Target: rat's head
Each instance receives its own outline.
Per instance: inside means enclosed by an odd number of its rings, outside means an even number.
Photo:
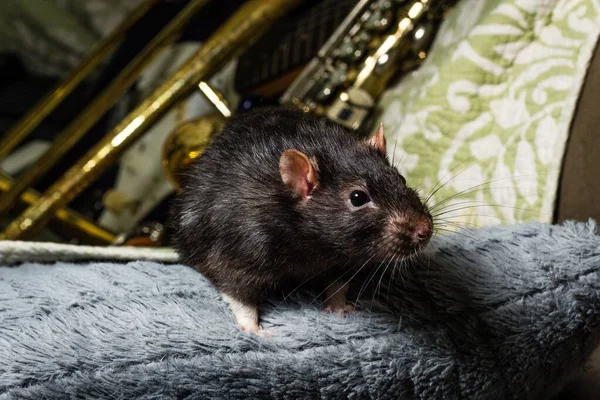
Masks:
[[[302,215],[303,229],[313,233],[315,238],[325,245],[332,247],[331,252],[343,262],[396,261],[412,256],[424,249],[432,235],[433,223],[430,213],[415,191],[407,186],[405,178],[388,162],[383,128],[381,125],[376,134],[368,140],[361,142],[354,139],[334,143],[329,147],[310,156],[297,150],[291,149],[284,152],[280,160],[280,170],[282,181],[296,194],[297,208]]]

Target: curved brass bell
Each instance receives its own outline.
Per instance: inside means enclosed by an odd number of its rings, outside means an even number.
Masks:
[[[181,186],[181,175],[188,165],[197,157],[201,154],[212,141],[221,131],[226,119],[221,113],[215,113],[186,122],[178,126],[167,138],[164,143],[162,157],[164,171],[170,181],[174,184],[178,190]]]
[[[217,90],[210,86],[207,82],[201,81],[198,85],[200,92],[204,94],[205,98],[218,110],[218,113],[210,114],[181,124],[168,136],[163,145],[162,161],[165,174],[178,190],[181,188],[181,175],[188,165],[197,157],[201,154],[212,141],[222,130],[225,122],[232,114],[231,108],[225,96]]]

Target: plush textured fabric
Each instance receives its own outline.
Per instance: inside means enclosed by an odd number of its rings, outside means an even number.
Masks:
[[[69,396],[83,398],[280,398],[523,399],[546,399],[583,364],[596,345],[600,331],[600,237],[595,235],[594,223],[559,226],[531,224],[508,228],[490,228],[435,238],[429,260],[401,275],[373,280],[372,286],[382,285],[380,291],[362,295],[357,312],[346,318],[322,313],[313,293],[299,293],[279,307],[275,300],[263,308],[263,327],[273,332],[269,339],[238,332],[224,302],[200,274],[188,267],[147,262],[43,265],[28,263],[15,267],[0,268],[0,398],[61,399]]]

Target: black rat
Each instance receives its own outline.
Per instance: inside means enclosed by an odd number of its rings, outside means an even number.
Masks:
[[[370,139],[359,139],[356,133],[326,119],[283,108],[264,108],[234,116],[226,124],[222,132],[192,164],[184,177],[182,189],[173,207],[174,241],[182,262],[195,268],[206,276],[228,301],[238,323],[243,330],[260,333],[259,305],[265,291],[283,288],[290,282],[303,282],[318,275],[327,299],[327,311],[343,313],[350,310],[346,303],[347,284],[337,280],[350,268],[408,257],[422,250],[432,235],[433,223],[430,213],[415,191],[407,186],[404,177],[388,161],[382,125]]]

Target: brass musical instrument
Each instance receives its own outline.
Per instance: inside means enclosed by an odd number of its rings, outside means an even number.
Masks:
[[[220,132],[225,122],[232,114],[230,106],[223,95],[203,81],[198,84],[198,88],[204,95],[215,107],[218,112],[194,119],[186,122],[177,127],[167,138],[163,144],[162,159],[163,169],[170,182],[179,190],[181,186],[180,175],[190,163],[204,151],[204,150]]]
[[[22,173],[9,190],[0,197],[0,213],[8,211],[20,194],[31,186],[48,172],[122,96],[139,77],[143,71],[165,48],[176,40],[182,29],[198,10],[206,4],[209,0],[191,0],[178,14],[112,81],[88,107],[76,117],[54,141],[51,146],[40,158],[43,162],[35,163]]]
[[[98,226],[92,221],[80,214],[63,207],[58,209],[54,212],[53,217],[59,231],[67,234],[71,234],[88,244],[92,244],[99,245],[112,243],[117,237],[111,232]],[[29,189],[22,193],[19,200],[22,205],[31,205],[38,201],[40,196],[38,192]],[[4,192],[10,188],[13,182],[11,178],[3,174],[0,174],[0,192]]]
[[[457,0],[361,0],[315,57],[292,84],[280,99],[282,104],[300,108],[302,110],[326,116],[332,120],[351,129],[359,129],[369,124],[377,99],[393,78],[399,74],[417,66],[426,58],[427,52],[445,12],[454,4]]]
[[[130,14],[108,35],[93,47],[80,63],[61,81],[49,92],[13,127],[0,138],[0,159],[4,158],[30,134],[86,77],[112,53],[128,32],[157,2],[157,0],[147,0],[140,3],[138,7]],[[116,238],[113,233],[99,226],[82,215],[66,208],[58,208],[53,216],[57,227],[61,232],[74,234],[79,239],[88,244],[105,244],[110,243]],[[31,189],[26,188],[26,190],[19,190],[20,194],[13,197],[10,207],[16,205],[31,205],[39,199],[39,193]],[[0,193],[4,193],[10,190],[14,185],[13,179],[0,173]]]
[[[193,160],[201,154],[204,150],[220,132],[226,120],[222,114],[215,113],[185,123],[176,128],[168,137],[163,146],[163,152],[162,157],[164,170],[168,178],[176,188],[181,188],[180,175]]]
[[[377,98],[386,87],[394,75],[415,68],[425,59],[444,13],[456,0],[360,0],[310,63],[296,79],[280,99],[281,104],[300,108],[305,111],[325,115],[336,122],[355,130],[367,125]],[[199,156],[224,123],[226,115],[214,114],[207,118],[203,118],[184,124],[173,132],[165,144],[163,152],[163,163],[166,174],[178,188],[180,183],[177,177],[194,158]]]
[[[143,101],[97,144],[56,182],[32,205],[8,226],[0,235],[0,239],[11,240],[22,238],[26,234],[43,225],[58,208],[63,207],[102,173],[103,169],[124,152],[129,145],[137,139],[178,101],[188,94],[203,80],[211,76],[228,61],[237,55],[269,27],[271,23],[298,4],[300,0],[249,0],[242,5],[203,45],[197,52],[193,55],[170,77]]]

